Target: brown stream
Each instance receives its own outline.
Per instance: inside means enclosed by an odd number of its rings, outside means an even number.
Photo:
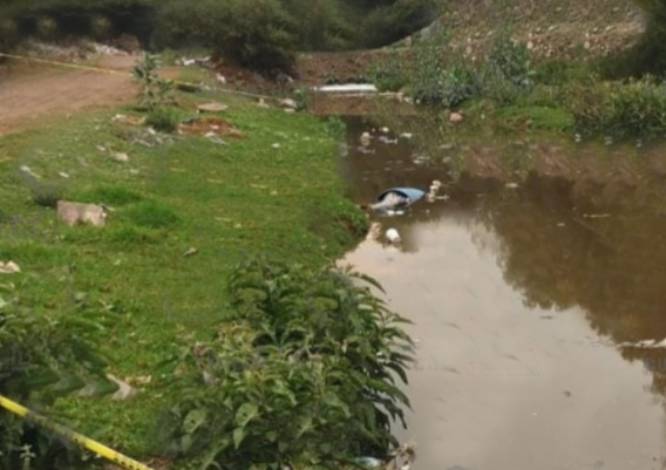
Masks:
[[[583,194],[567,179],[530,175],[516,187],[497,180],[467,176],[453,182],[442,163],[420,163],[413,140],[402,138],[397,144],[380,142],[378,129],[369,148],[359,149],[359,135],[373,126],[359,120],[350,120],[347,152],[342,167],[358,203],[370,203],[382,190],[394,186],[414,186],[426,189],[434,179],[442,180],[448,200],[421,201],[402,217],[374,217],[385,229],[396,228],[404,239],[401,246],[389,246],[383,238],[364,241],[345,261],[380,281],[386,289],[389,306],[414,322],[410,330],[417,344],[417,361],[411,373],[408,390],[413,410],[408,413],[408,429],[397,431],[402,442],[413,443],[417,451],[416,470],[501,470],[666,469],[666,347],[648,347],[639,341],[666,339],[666,204],[644,204],[632,191],[621,205]],[[656,176],[649,184],[666,184],[666,180]]]

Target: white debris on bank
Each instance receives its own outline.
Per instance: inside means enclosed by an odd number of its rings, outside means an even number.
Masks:
[[[328,85],[316,87],[313,88],[314,91],[322,93],[330,93],[353,94],[371,94],[378,93],[377,87],[373,84],[343,84],[339,85]]]

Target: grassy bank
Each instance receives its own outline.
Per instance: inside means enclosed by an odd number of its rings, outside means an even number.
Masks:
[[[145,455],[154,449],[155,417],[173,403],[175,377],[161,368],[164,362],[183,353],[179,345],[210,337],[216,324],[230,313],[226,285],[235,266],[249,256],[260,255],[317,268],[342,255],[365,230],[365,217],[347,200],[337,170],[338,138],[327,124],[305,115],[288,115],[281,110],[260,108],[253,102],[224,97],[230,108],[220,115],[243,134],[239,137],[224,137],[225,144],[206,138],[146,134],[142,127],[111,121],[116,112],[131,114],[128,109],[80,115],[42,129],[0,138],[0,260],[14,260],[23,272],[13,275],[1,294],[5,302],[36,313],[79,318],[97,325],[92,338],[108,359],[110,373],[126,379],[141,391],[134,399],[123,401],[93,398],[67,398],[56,403],[54,415],[78,429],[134,455]],[[109,219],[105,228],[68,227],[57,221],[54,209],[37,204],[54,195],[70,200],[108,205]],[[179,97],[185,115],[195,112],[190,98]],[[126,154],[130,161],[119,161],[118,154]],[[220,97],[200,96],[201,100]]]

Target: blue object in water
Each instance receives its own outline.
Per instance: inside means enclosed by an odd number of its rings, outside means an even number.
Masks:
[[[402,187],[398,187],[389,189],[384,192],[378,197],[378,201],[382,201],[387,196],[392,193],[398,194],[398,195],[407,199],[408,201],[408,206],[422,199],[427,193],[417,188]]]

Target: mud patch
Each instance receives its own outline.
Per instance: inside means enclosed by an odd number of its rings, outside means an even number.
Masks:
[[[200,136],[212,136],[240,138],[245,137],[245,134],[223,119],[215,117],[203,117],[183,123],[178,126],[178,133],[183,135]]]

